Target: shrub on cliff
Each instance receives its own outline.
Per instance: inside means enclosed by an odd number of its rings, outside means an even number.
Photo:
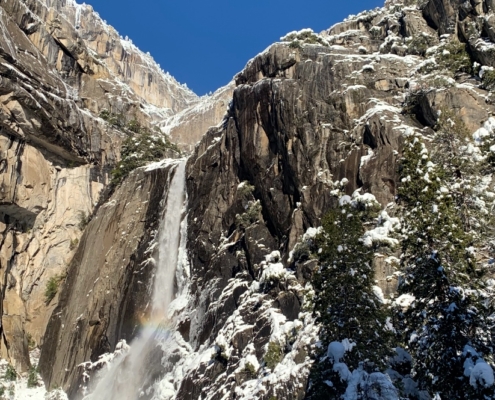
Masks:
[[[44,296],[45,296],[45,303],[48,305],[55,296],[57,294],[60,283],[64,278],[64,276],[62,275],[56,275],[51,277],[48,281],[46,285]]]
[[[485,69],[481,75],[482,75],[482,87],[488,90],[493,90],[495,87],[495,70],[493,69]]]
[[[125,119],[124,115],[120,113],[116,114],[105,109],[100,112],[100,118],[101,118],[106,121],[111,125],[119,129],[121,129],[125,127]]]
[[[83,211],[79,211],[79,220],[78,227],[80,231],[83,231],[89,223],[91,220],[91,215],[85,214],[87,213]],[[72,246],[72,241],[71,244]]]
[[[249,362],[246,362],[245,364],[244,371],[243,371],[246,376],[247,380],[255,379],[257,374],[256,367],[255,369],[254,365]]]
[[[146,128],[141,126],[135,119],[128,124],[129,130],[135,134],[127,138],[123,143],[121,151],[121,160],[112,171],[112,184],[117,185],[133,170],[154,161],[158,161],[166,157],[168,152],[171,151],[180,155],[180,150],[177,145],[171,142],[165,135],[153,133]]]
[[[37,367],[33,366],[32,365],[28,372],[27,387],[29,388],[33,388],[38,386],[38,371]]]
[[[466,50],[466,45],[463,43],[455,41],[451,41],[446,44],[439,47],[439,50],[435,57],[437,62],[440,67],[451,71],[452,73],[463,72],[471,74],[472,72],[472,63],[469,55]]]
[[[472,62],[469,54],[466,49],[466,44],[454,40],[449,41],[444,41],[438,46],[426,52],[426,56],[434,56],[425,62],[424,62],[419,70],[423,74],[428,74],[432,73],[437,74],[442,70],[447,72],[451,75],[453,75],[461,72],[469,74],[473,74]]]
[[[483,138],[483,141],[480,147],[481,147],[482,151],[485,156],[484,162],[482,167],[486,172],[493,171],[495,164],[495,132],[491,132],[488,137]]]
[[[76,249],[79,243],[79,239],[78,238],[74,238],[76,239],[70,240],[69,250],[70,248],[71,252],[72,250]]]
[[[17,379],[17,374],[14,368],[11,364],[8,364],[4,374],[4,379],[8,381],[16,381]]]
[[[277,365],[281,362],[283,358],[283,354],[281,346],[277,343],[273,341],[270,341],[267,347],[267,351],[264,357],[265,366],[271,370],[272,371],[274,370]]]
[[[303,29],[299,31],[294,31],[289,33],[283,37],[281,37],[281,41],[291,43],[288,45],[292,48],[301,48],[303,44],[319,44],[324,46],[328,46],[328,42],[323,38],[319,35],[315,33],[312,29],[306,28],[308,29]]]
[[[426,52],[429,47],[433,45],[433,38],[429,35],[422,33],[421,34],[413,36],[407,39],[406,38],[407,48],[407,53],[414,55],[425,56]]]
[[[178,146],[170,141],[167,136],[163,135],[159,131],[153,132],[141,125],[139,121],[134,118],[126,122],[125,117],[121,114],[116,114],[106,110],[101,110],[100,117],[116,128],[126,133],[130,136],[123,142],[121,150],[121,160],[111,172],[112,178],[111,184],[115,186],[121,182],[131,171],[148,163],[165,158],[170,151],[174,152],[180,155],[180,150]]]
[[[257,201],[250,201],[247,203],[246,210],[244,213],[236,215],[236,226],[246,228],[259,220],[262,211],[262,207],[260,201],[256,200]]]

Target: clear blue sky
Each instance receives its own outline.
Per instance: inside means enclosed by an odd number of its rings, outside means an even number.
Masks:
[[[213,91],[229,82],[233,76],[243,68],[248,60],[290,31],[309,27],[318,33],[351,14],[383,5],[384,0],[251,0],[247,1],[231,0],[95,0],[84,0],[89,4],[110,24],[123,36],[127,36],[144,52],[149,51],[164,70],[170,72],[180,83],[185,83],[195,92],[200,95]]]

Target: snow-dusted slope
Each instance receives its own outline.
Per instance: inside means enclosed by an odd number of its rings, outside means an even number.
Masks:
[[[67,400],[67,397],[61,389],[55,389],[51,391],[47,391],[40,376],[36,367],[38,364],[40,353],[39,349],[33,349],[30,353],[30,359],[32,368],[28,373],[20,374],[13,371],[11,366],[5,359],[0,359],[0,395],[2,399],[7,400]]]
[[[197,100],[197,96],[184,85],[181,85],[158,65],[149,54],[143,54],[129,39],[120,37],[117,31],[103,21],[90,5],[78,4],[74,1],[30,0],[24,3],[24,7],[17,5],[15,1],[10,1],[2,6],[16,19],[20,18],[19,12],[24,12],[25,17],[19,21],[31,40],[57,69],[64,75],[66,67],[59,49],[76,61],[83,75],[79,77],[68,73],[65,77],[68,83],[80,92],[81,97],[89,97],[86,106],[95,112],[99,112],[106,104],[98,104],[97,93],[106,98],[114,112],[120,111],[118,97],[121,97],[120,101],[141,101],[164,110],[168,115],[178,112]]]
[[[221,122],[227,111],[235,87],[234,82],[230,82],[229,84],[219,89],[210,95],[201,97],[198,101],[191,106],[172,116],[159,123],[162,132],[171,136],[172,140],[176,142],[182,147],[192,150],[193,146],[197,144],[208,128]]]

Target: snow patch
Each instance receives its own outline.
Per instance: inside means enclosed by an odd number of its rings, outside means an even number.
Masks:
[[[346,351],[345,348],[341,342],[337,342],[336,341],[332,342],[328,345],[327,356],[332,359],[333,359],[335,363],[339,363],[341,359],[344,355]]]
[[[6,377],[6,371],[10,364],[4,359],[0,359],[0,387],[4,388],[5,392],[2,399],[9,400],[68,400],[68,398],[64,392],[60,389],[47,391],[40,375],[36,372],[34,381],[29,382],[29,374],[18,375],[15,381],[8,380]],[[38,364],[40,355],[40,350],[37,348],[29,352],[31,365],[35,368]]]
[[[400,307],[404,308],[408,308],[416,299],[413,295],[408,294],[404,294],[396,298],[394,303]]]
[[[391,247],[397,246],[399,242],[397,239],[390,237],[391,234],[400,230],[400,220],[397,218],[391,218],[385,209],[380,214],[377,220],[377,225],[375,228],[368,231],[363,235],[362,240],[364,245],[370,247],[378,244],[387,245]]]

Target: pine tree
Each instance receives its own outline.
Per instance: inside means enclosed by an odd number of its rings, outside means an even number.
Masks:
[[[341,202],[342,206],[330,211],[322,220],[322,233],[316,237],[317,258],[320,262],[320,267],[313,277],[314,297],[314,311],[321,328],[320,332],[321,348],[316,361],[309,394],[310,399],[337,399],[342,397],[346,391],[354,391],[357,399],[380,398],[396,398],[396,391],[389,378],[378,372],[385,370],[390,352],[389,340],[392,332],[386,327],[386,314],[380,301],[373,291],[374,273],[372,265],[373,259],[373,250],[363,244],[361,239],[364,233],[363,220],[370,219],[370,210],[366,208],[356,209],[356,203]]]
[[[479,385],[476,389],[470,382],[471,375],[465,370],[466,359],[470,356],[466,349],[472,348],[478,358],[478,362],[491,361],[489,357],[493,350],[491,342],[489,312],[484,302],[481,284],[481,271],[477,269],[471,249],[472,238],[463,229],[463,225],[452,195],[441,179],[445,174],[441,167],[432,163],[427,150],[419,137],[413,136],[406,139],[401,168],[402,185],[399,190],[399,201],[404,209],[402,224],[403,233],[401,265],[403,274],[399,287],[399,295],[407,295],[414,300],[406,310],[398,310],[405,344],[413,359],[412,375],[421,388],[433,396],[438,393],[442,399],[467,399],[470,395],[481,396],[483,391],[493,393],[493,389]]]
[[[485,152],[487,139],[479,149],[471,144],[469,130],[461,119],[453,111],[446,109],[442,109],[435,130],[432,140],[432,153],[431,157],[439,167],[440,178],[449,189],[455,210],[461,221],[463,230],[470,233],[471,238],[478,243],[486,242],[488,237],[492,234],[493,217],[486,206],[490,201],[486,194],[486,183],[482,178],[487,172],[487,165],[490,161],[491,152]],[[488,154],[483,157],[483,153]]]

